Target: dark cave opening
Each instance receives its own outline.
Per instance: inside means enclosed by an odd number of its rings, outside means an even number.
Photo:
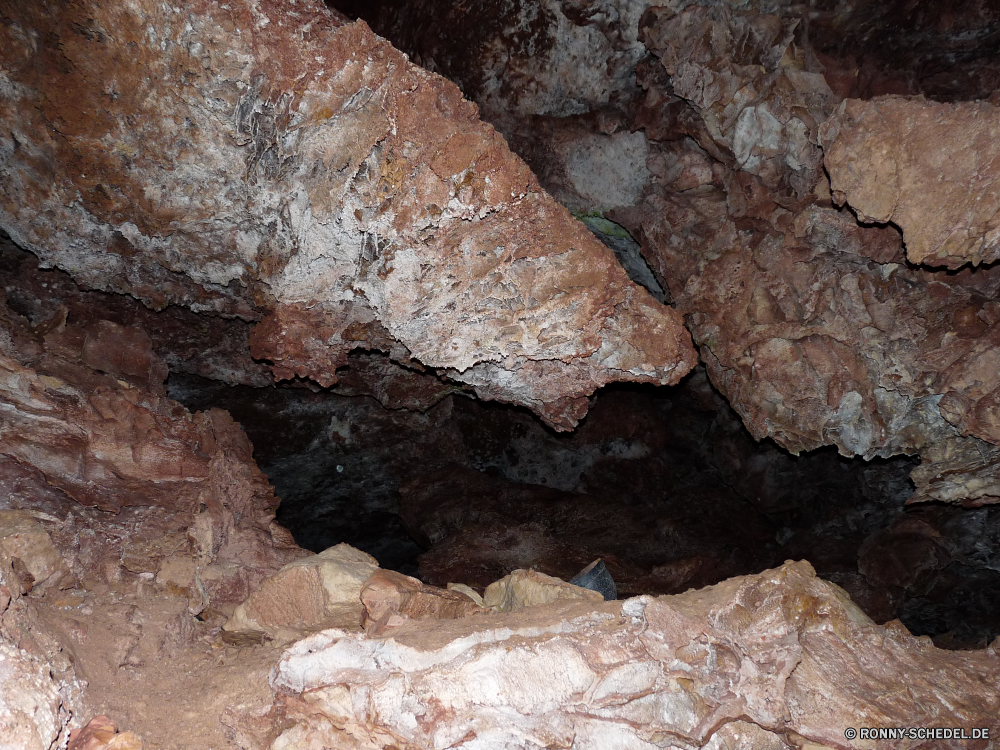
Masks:
[[[322,390],[300,384],[251,389],[175,372],[168,382],[168,394],[192,410],[223,407],[243,426],[255,447],[255,456],[283,501],[277,517],[304,547],[317,552],[343,541],[374,555],[383,566],[415,576],[430,584],[464,583],[480,589],[516,568],[532,568],[567,579],[597,556],[606,562],[622,597],[641,594],[671,594],[779,565],[786,559],[807,559],[821,576],[841,586],[877,622],[899,618],[915,634],[932,636],[939,645],[954,648],[982,647],[1000,632],[1000,509],[968,509],[946,504],[905,505],[913,489],[908,475],[918,461],[904,457],[872,460],[847,459],[830,447],[795,457],[769,441],[756,442],[700,369],[675,388],[613,384],[594,394],[589,415],[574,433],[555,433],[525,410],[450,392],[423,411],[399,407],[399,400],[360,395],[352,388]],[[345,373],[386,364],[383,355],[355,352]]]

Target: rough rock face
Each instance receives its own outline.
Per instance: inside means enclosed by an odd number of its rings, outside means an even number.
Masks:
[[[360,594],[366,582],[379,567],[374,558],[343,543],[318,553],[292,562],[267,579],[240,605],[222,628],[236,640],[254,636],[276,638],[284,642],[301,638],[304,634],[332,627],[355,629],[361,627],[363,610]]]
[[[151,350],[150,339],[141,328],[95,319],[78,326],[62,315],[51,325],[32,326],[31,321],[0,303],[0,402],[5,406],[0,421],[0,473],[5,481],[32,487],[25,494],[8,493],[3,507],[57,513],[68,520],[62,533],[82,535],[76,546],[80,558],[92,554],[91,565],[106,562],[116,570],[131,556],[148,557],[135,572],[153,575],[176,551],[192,549],[194,557],[178,565],[176,585],[190,589],[195,597],[237,604],[265,577],[300,552],[273,519],[277,501],[267,480],[253,462],[251,445],[238,425],[221,409],[194,415],[162,394],[166,367]],[[104,536],[92,526],[99,516],[71,510],[78,504],[117,514],[128,507],[130,551],[120,538]],[[36,507],[40,498],[50,498],[53,508]],[[51,490],[39,494],[37,486],[46,484]]]
[[[820,133],[834,200],[838,204],[849,203],[862,222],[893,223],[902,229],[907,258],[913,263],[956,268],[966,264],[990,263],[1000,258],[1000,207],[992,181],[1000,166],[1000,109],[988,103],[941,104],[898,97],[886,97],[868,101],[846,100]]]
[[[375,747],[637,747],[762,747],[819,746],[845,749],[859,746],[843,737],[846,727],[896,727],[914,724],[914,706],[921,706],[921,724],[999,729],[1000,659],[993,648],[974,653],[942,652],[895,623],[876,627],[835,587],[816,579],[808,563],[788,563],[780,568],[674,597],[642,597],[614,603],[560,603],[504,615],[486,615],[422,627],[419,623],[395,630],[390,640],[368,639],[338,631],[322,632],[287,649],[272,680],[286,715],[297,723],[274,742],[273,749],[310,746],[350,748],[360,741]],[[902,738],[893,747],[927,746],[926,741]]]
[[[642,26],[665,72],[680,73],[685,54],[706,60],[711,81],[726,72],[730,90],[759,89],[760,67],[746,66],[753,59],[766,71],[779,60],[773,74],[817,86],[811,96],[786,85],[762,89],[767,111],[795,111],[809,132],[802,144],[810,156],[775,162],[781,169],[772,176],[731,163],[732,139],[716,124],[723,115],[736,123],[750,104],[722,98],[719,113],[700,104],[698,88],[685,95],[699,117],[681,116],[650,103],[669,101],[678,91],[675,76],[665,80],[650,68],[641,79],[647,90],[643,111],[647,131],[654,140],[653,183],[638,207],[619,209],[613,215],[643,239],[643,251],[687,320],[711,376],[758,439],[769,436],[793,452],[834,444],[847,455],[920,454],[923,464],[913,475],[918,491],[912,500],[933,499],[976,504],[995,501],[998,449],[966,434],[996,443],[988,423],[992,375],[976,376],[993,347],[990,305],[997,274],[942,276],[902,266],[902,245],[892,229],[859,227],[850,217],[831,209],[823,179],[809,193],[802,190],[805,173],[790,166],[819,163],[818,126],[830,108],[829,90],[822,79],[805,74],[809,65],[797,58],[787,37],[777,46],[749,43],[729,50],[711,45],[716,38],[737,38],[742,16],[721,10],[690,9],[678,15],[650,10]],[[677,27],[684,14],[712,19],[711,33],[691,38]],[[787,155],[793,140],[788,132],[774,130],[769,151]],[[755,21],[764,28],[780,27],[779,17]],[[675,139],[685,134],[699,145]]]
[[[560,430],[572,427],[586,411],[586,396],[605,382],[621,379],[673,384],[694,364],[694,354],[678,317],[630,282],[610,252],[539,188],[535,178],[452,84],[417,68],[362,23],[346,24],[319,4],[219,5],[195,2],[175,11],[151,2],[113,9],[82,1],[71,5],[17,7],[1,33],[5,87],[0,102],[4,129],[0,143],[0,224],[16,241],[92,288],[130,293],[156,309],[171,303],[248,319],[264,319],[251,336],[254,355],[272,360],[277,377],[308,376],[328,386],[352,348],[381,348],[397,359],[442,368],[484,397],[527,405]]]
[[[487,121],[505,123],[509,117],[577,115],[615,103],[634,88],[632,70],[645,51],[637,39],[638,18],[651,3],[646,0],[604,0],[579,2],[504,0],[483,6],[457,5],[446,0],[338,0],[331,4],[348,14],[362,17],[379,33],[412,56],[413,61],[458,83],[467,97],[479,104]]]
[[[369,635],[380,635],[392,629],[400,627],[413,620],[440,620],[464,617],[481,611],[480,606],[467,594],[457,591],[427,586],[416,579],[393,571],[377,570],[365,584],[359,597],[364,606],[364,630]]]
[[[24,651],[0,640],[0,743],[0,747],[28,750],[49,750],[67,739],[69,732],[68,722],[72,713],[65,695],[60,690],[60,685],[53,680],[48,666]]]
[[[529,6],[510,3],[467,45],[458,45],[461,11],[433,2],[413,5],[385,0],[363,9],[344,3],[427,65],[457,77],[488,115],[503,105],[517,116],[496,115],[502,128],[551,192],[579,212],[605,210],[643,242],[643,253],[698,342],[711,377],[757,438],[771,437],[794,453],[832,444],[847,456],[920,455],[915,498],[982,504],[999,496],[993,393],[994,268],[971,275],[932,274],[908,268],[900,236],[891,228],[859,226],[849,214],[836,211],[822,167],[826,156],[839,202],[854,183],[877,180],[872,158],[843,156],[857,145],[896,138],[891,154],[907,152],[907,175],[918,167],[941,189],[908,191],[890,206],[861,212],[883,221],[905,210],[920,224],[903,228],[908,256],[952,265],[991,258],[992,202],[987,192],[994,108],[986,104],[950,105],[884,100],[867,105],[852,103],[825,128],[821,150],[821,128],[845,95],[931,92],[944,99],[989,94],[996,67],[981,55],[995,31],[995,11],[978,2],[959,9],[933,2],[915,8],[864,2],[811,8],[807,18],[791,3],[668,2],[637,16],[613,3],[563,3],[533,17],[530,35],[518,37],[517,22],[526,20]],[[581,99],[578,117],[539,107],[516,108],[514,94],[501,86],[484,86],[473,71],[492,71],[499,65],[486,51],[510,37],[514,46],[533,44],[551,61],[578,48],[574,40],[598,33],[615,52],[603,66],[585,61],[589,91],[597,83],[614,93]],[[885,132],[872,123],[882,107],[922,113],[923,120]],[[525,91],[544,92],[566,85],[557,65],[533,69]],[[618,166],[635,163],[626,191],[600,159]],[[913,70],[865,42],[884,37]],[[960,79],[959,61],[976,59],[979,79]],[[635,66],[637,89],[616,71],[625,63]],[[955,163],[955,181],[939,181],[941,165]],[[965,245],[933,260],[941,242]],[[984,147],[969,148],[965,132],[978,133]],[[583,164],[593,183],[577,179]],[[905,38],[903,27],[927,44]]]

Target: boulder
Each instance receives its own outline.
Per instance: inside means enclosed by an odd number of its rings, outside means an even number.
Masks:
[[[72,574],[67,564],[56,548],[42,524],[25,511],[13,510],[0,510],[0,554],[10,558],[15,575],[20,579],[22,593],[28,593],[34,589],[64,588],[72,585]]]
[[[484,606],[503,612],[509,612],[523,608],[547,604],[561,600],[571,600],[604,601],[604,597],[598,592],[568,583],[560,579],[532,570],[515,570],[509,575],[487,587],[483,597]]]
[[[481,607],[466,593],[424,585],[418,580],[394,571],[377,570],[361,590],[361,600],[365,609],[364,620],[365,632],[370,635],[380,635],[391,629],[413,620],[442,619],[455,619],[482,611]]]
[[[279,695],[275,702],[291,724],[272,745],[272,750],[302,747],[512,747],[760,749],[876,747],[844,739],[846,728],[924,726],[1000,730],[1000,658],[993,648],[970,652],[938,650],[925,638],[914,638],[898,622],[876,626],[835,586],[817,578],[808,562],[788,562],[781,567],[679,595],[606,602],[575,600],[456,620],[413,623],[384,640],[336,631],[321,632],[286,649],[271,680]],[[893,748],[928,747],[926,739],[903,737]]]
[[[378,569],[378,563],[373,557],[346,544],[339,544],[320,553],[289,563],[263,582],[237,609],[223,627],[231,641],[257,634],[280,640],[294,640],[307,633],[333,627],[349,630],[361,630],[364,610],[360,596],[364,584]]]
[[[996,176],[1000,170],[1000,109],[988,102],[944,103],[887,95],[869,101],[845,100],[830,120],[822,125],[820,136],[834,200],[840,205],[849,204],[864,223],[893,223],[902,229],[907,257],[912,263],[955,268],[1000,260],[1000,204]]]
[[[76,708],[68,690],[52,678],[49,666],[26,652],[0,639],[0,747],[22,750],[49,750],[66,741],[70,730],[69,722]]]

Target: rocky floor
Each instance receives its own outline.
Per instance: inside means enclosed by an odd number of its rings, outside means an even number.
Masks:
[[[225,618],[219,614],[196,618],[188,610],[188,597],[169,594],[160,587],[141,584],[137,586],[51,592],[33,603],[39,629],[59,639],[78,679],[87,682],[82,705],[86,717],[101,715],[113,717],[119,729],[137,732],[147,750],[222,750],[234,747],[235,729],[225,724],[228,711],[266,714],[273,700],[268,678],[281,650],[264,644],[241,648],[224,644],[219,627]],[[237,727],[233,712],[228,713],[230,723]]]

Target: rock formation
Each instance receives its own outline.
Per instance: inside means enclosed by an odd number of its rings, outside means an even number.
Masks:
[[[896,99],[840,102],[845,95],[932,92],[944,81],[888,68],[892,61],[853,46],[862,27],[901,46],[899,24],[881,4],[860,3],[813,11],[807,20],[789,3],[752,3],[738,9],[722,2],[673,2],[646,9],[646,3],[545,4],[528,25],[529,5],[512,4],[455,55],[460,11],[445,3],[421,2],[419,13],[435,19],[436,31],[418,32],[415,5],[384,0],[365,10],[344,2],[432,68],[454,75],[538,172],[544,186],[578,212],[603,211],[642,241],[642,251],[674,306],[684,315],[712,379],[758,440],[768,436],[795,453],[833,444],[846,456],[920,455],[914,499],[983,504],[1000,497],[994,476],[998,458],[992,413],[993,374],[995,269],[948,275],[902,262],[952,265],[990,262],[995,208],[989,187],[995,108],[989,104],[944,104]],[[581,63],[591,93],[568,114],[460,70],[465,62],[478,72],[500,68],[490,51],[509,36],[514,50],[540,49],[548,65],[526,65],[513,51],[509,62],[532,80],[519,89],[557,93],[567,82],[556,62],[585,48],[602,51]],[[953,67],[963,44],[988,32],[992,11],[981,8],[943,19],[951,12],[935,5],[908,22],[935,41],[925,48],[907,47],[919,70]],[[600,159],[636,163],[628,191],[613,188],[613,179],[588,192],[575,177],[582,163],[601,181]],[[964,59],[980,59],[982,79],[954,85],[957,97],[988,85],[993,68],[969,46]],[[836,208],[845,202],[878,225],[859,224],[854,215]],[[887,170],[899,172],[892,186],[881,183]],[[518,24],[532,28],[530,39],[517,36]],[[635,85],[621,70],[634,65]],[[629,142],[629,157],[616,145]]]
[[[76,0],[0,6],[0,746],[75,750],[173,748],[721,748],[991,747],[1000,731],[1000,376],[996,203],[992,188],[1000,65],[986,53],[1000,17],[988,4],[827,3],[612,0],[512,0],[483,4],[390,0],[292,0],[115,4]],[[599,557],[615,579],[621,602],[564,581]],[[948,727],[952,737],[850,738],[848,728]]]
[[[997,135],[1000,130],[1000,110],[988,103],[938,104],[899,97],[887,97],[865,102],[855,100],[845,101],[820,134],[835,203],[849,203],[863,223],[893,223],[902,229],[907,257],[912,263],[957,268],[969,263],[976,265],[1000,260],[1000,210],[992,184],[998,166]]]
[[[924,707],[919,722],[936,726],[980,728],[991,736],[1000,730],[999,658],[992,648],[975,654],[939,651],[895,626],[876,627],[836,588],[815,578],[809,564],[791,563],[777,569],[678,596],[612,602],[558,603],[505,615],[481,616],[437,623],[430,629],[418,623],[394,631],[390,639],[370,639],[330,630],[301,641],[283,654],[273,681],[284,711],[296,722],[273,743],[275,750],[303,746],[399,748],[456,747],[582,748],[875,747],[875,743],[844,741],[847,728],[908,726],[914,722],[914,704]],[[947,705],[938,697],[953,686],[969,698],[960,705]],[[926,738],[903,737],[894,747],[927,746]]]
[[[560,430],[573,427],[586,411],[586,395],[611,380],[675,383],[694,365],[694,355],[678,316],[631,283],[611,254],[537,186],[536,179],[451,83],[419,69],[361,24],[350,24],[314,3],[294,11],[292,2],[273,5],[190,6],[183,15],[150,2],[111,10],[98,3],[12,9],[3,33],[5,89],[0,102],[4,131],[0,159],[0,224],[17,242],[90,287],[131,294],[156,309],[173,304],[261,322],[252,332],[252,353],[271,361],[277,378],[304,376],[330,386],[351,349],[379,348],[400,361],[441,368],[485,397],[527,405]],[[59,42],[36,44],[36,34]]]

